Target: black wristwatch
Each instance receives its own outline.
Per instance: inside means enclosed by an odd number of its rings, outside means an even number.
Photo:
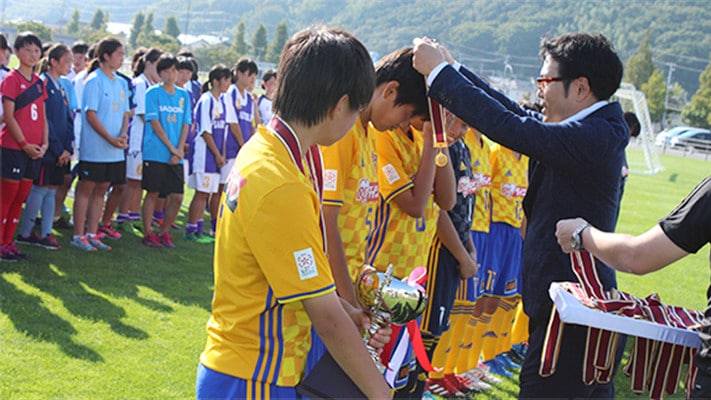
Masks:
[[[575,251],[579,251],[584,250],[582,236],[583,231],[591,225],[587,222],[586,222],[580,226],[572,233],[570,241],[572,247]]]

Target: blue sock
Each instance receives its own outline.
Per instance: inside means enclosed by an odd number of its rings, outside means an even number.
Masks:
[[[140,221],[141,219],[141,214],[138,212],[129,212],[129,220],[132,221]]]
[[[216,230],[216,220],[217,219],[213,218],[211,220],[211,226],[212,232],[215,232]]]
[[[52,189],[46,188],[46,191],[42,199],[41,210],[42,215],[41,228],[41,237],[43,238],[51,234],[53,223],[55,205],[55,201],[56,189]]]
[[[204,226],[204,221],[205,220],[201,219],[197,221],[197,233],[201,233],[201,234],[205,231],[203,230]]]
[[[20,219],[18,226],[18,234],[21,236],[26,238],[30,236],[38,212],[41,207],[42,201],[46,188],[34,185],[33,184],[26,200],[25,208]]]

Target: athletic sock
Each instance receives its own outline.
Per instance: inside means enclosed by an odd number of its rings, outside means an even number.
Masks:
[[[32,181],[23,179],[19,182],[16,194],[9,207],[7,214],[7,221],[5,224],[5,229],[3,233],[3,243],[11,243],[22,212],[22,206],[29,193],[32,186]]]
[[[484,342],[484,336],[488,331],[492,315],[483,313],[477,317],[472,316],[471,321],[473,325],[472,328],[472,347],[469,353],[468,365],[471,367],[469,369],[475,368],[478,365]]]
[[[516,312],[516,316],[511,332],[511,343],[515,345],[527,342],[528,338],[528,329],[529,319],[527,315],[523,310],[522,302],[519,302]]]

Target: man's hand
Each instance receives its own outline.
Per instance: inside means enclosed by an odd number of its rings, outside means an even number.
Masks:
[[[425,37],[421,38],[415,38],[413,41],[414,48],[413,49],[413,67],[422,74],[427,77],[436,66],[445,61],[445,58],[442,54],[433,40]]]
[[[572,234],[577,228],[586,223],[585,219],[579,218],[575,218],[573,219],[564,219],[559,221],[556,225],[556,230],[555,234],[559,245],[561,246],[561,250],[565,253],[570,253],[575,250],[572,248],[571,241]]]

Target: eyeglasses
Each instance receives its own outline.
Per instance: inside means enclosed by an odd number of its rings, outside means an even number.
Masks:
[[[541,90],[548,84],[551,82],[562,81],[566,80],[565,78],[561,77],[547,77],[541,76],[536,79],[538,89]]]

